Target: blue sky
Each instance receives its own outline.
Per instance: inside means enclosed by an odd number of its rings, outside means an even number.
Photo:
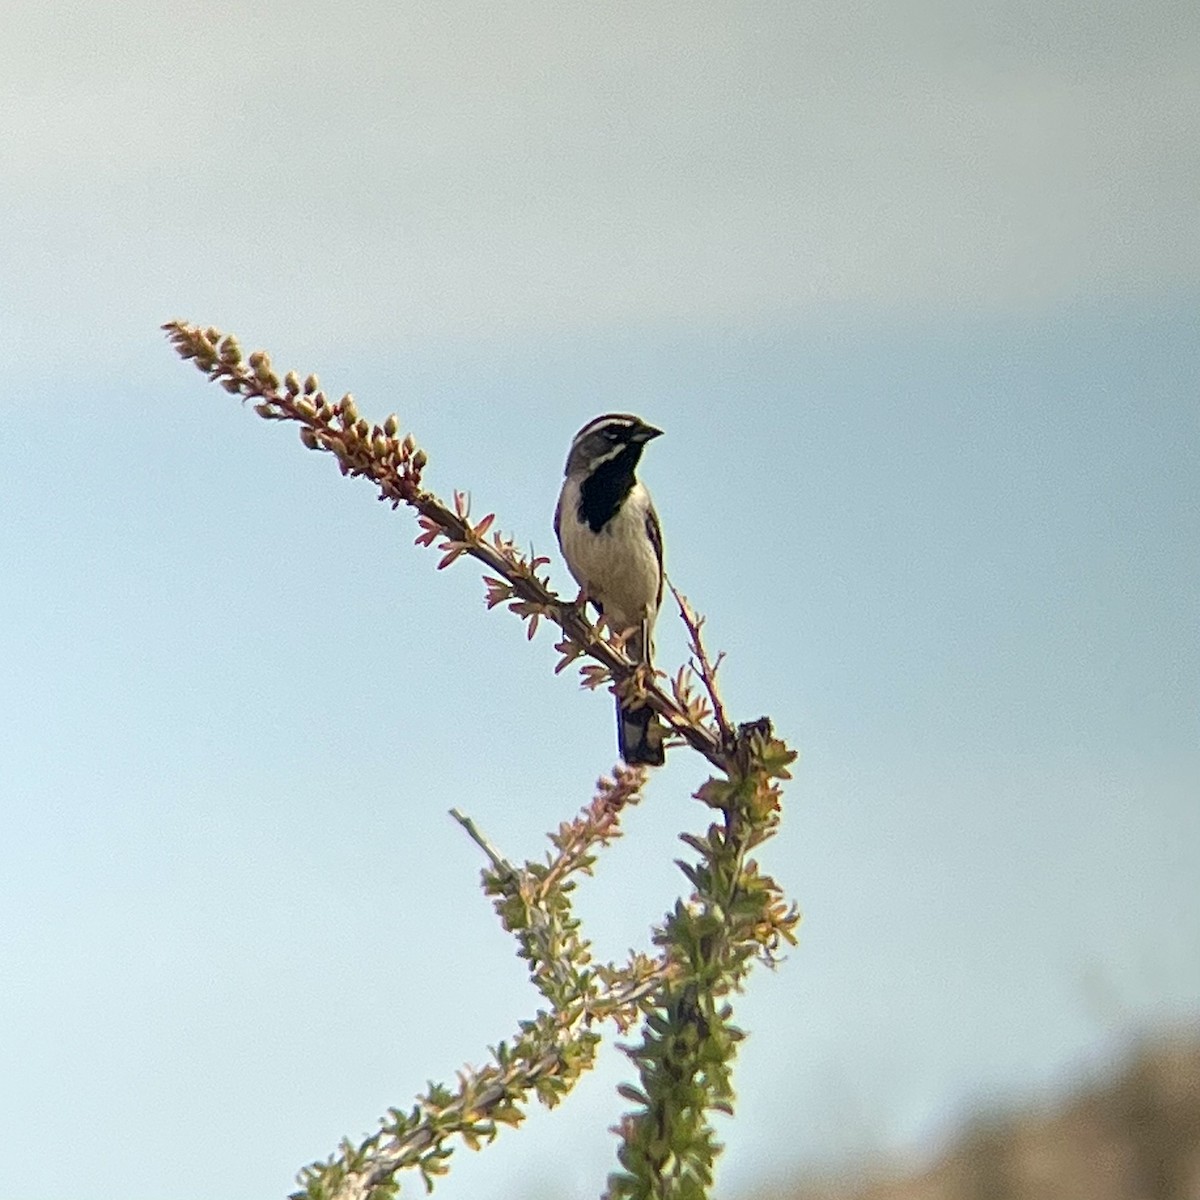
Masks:
[[[1186,6],[959,10],[925,0],[882,13],[837,7],[483,5],[227,8],[199,27],[151,7],[10,6],[4,18],[12,59],[0,124],[0,350],[6,435],[0,489],[0,1155],[66,1144],[63,1168],[0,1184],[0,1200],[55,1200],[68,1188],[123,1200],[284,1195],[297,1168],[509,1034],[536,1001],[477,887],[478,855],[445,810],[463,808],[512,856],[540,854],[542,834],[581,805],[614,755],[610,701],[553,676],[551,638],[485,609],[474,569],[435,572],[409,521],[172,358],[156,327],[172,315],[225,325],[381,417],[393,409],[430,453],[432,487],[471,489],[476,507],[543,552],[569,437],[597,411],[632,408],[668,431],[645,456],[675,581],[707,615],[737,717],[768,713],[801,754],[783,831],[763,857],[806,912],[800,945],[778,972],[756,976],[738,1011],[748,1030],[720,1184],[730,1198],[796,1166],[930,1144],[972,1106],[1050,1092],[1112,1058],[1137,1030],[1195,1019],[1200,1007],[1200,609],[1198,17]],[[594,1196],[611,1165],[622,1060],[612,1052],[565,1106],[457,1163],[439,1196]],[[676,833],[704,822],[689,799],[703,765],[676,753],[579,899],[602,954],[639,946],[678,893]],[[668,615],[658,637],[663,666],[679,662],[683,637]]]

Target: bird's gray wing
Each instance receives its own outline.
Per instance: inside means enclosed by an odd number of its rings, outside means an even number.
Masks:
[[[653,504],[649,504],[646,515],[646,533],[654,551],[659,570],[658,588],[656,602],[656,609],[661,606],[664,582],[663,559],[663,542],[660,522]]]

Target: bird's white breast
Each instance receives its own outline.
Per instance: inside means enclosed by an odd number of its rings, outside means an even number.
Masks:
[[[571,573],[590,598],[601,605],[611,627],[617,632],[640,625],[642,621],[653,622],[657,611],[661,566],[646,530],[647,516],[651,506],[650,495],[641,483],[637,482],[618,511],[598,533],[578,520],[579,480],[567,478],[562,492],[559,522],[560,543]]]

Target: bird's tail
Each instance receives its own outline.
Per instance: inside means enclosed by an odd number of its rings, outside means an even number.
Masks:
[[[662,766],[666,760],[663,744],[663,728],[652,708],[646,705],[635,707],[624,706],[618,699],[617,707],[618,744],[621,757],[629,765]]]
[[[617,719],[619,752],[626,763],[632,765],[660,766],[664,764],[663,727],[652,708],[646,705],[628,706],[617,699]],[[649,663],[652,650],[649,629],[645,625],[626,643],[626,650],[632,660]]]

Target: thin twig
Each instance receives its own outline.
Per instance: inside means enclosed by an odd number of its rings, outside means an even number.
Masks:
[[[499,874],[515,877],[518,873],[516,869],[493,845],[479,830],[472,819],[466,816],[458,808],[452,808],[448,814],[461,825],[469,836],[481,849],[487,856]]]
[[[685,597],[668,580],[668,585],[678,605],[681,617],[689,633],[689,647],[694,657],[696,668],[710,700],[714,718],[721,733],[722,743],[727,746],[732,743],[733,730],[717,685],[717,673],[725,655],[719,654],[715,662],[710,660],[703,642],[702,629],[705,619],[694,611]]]

